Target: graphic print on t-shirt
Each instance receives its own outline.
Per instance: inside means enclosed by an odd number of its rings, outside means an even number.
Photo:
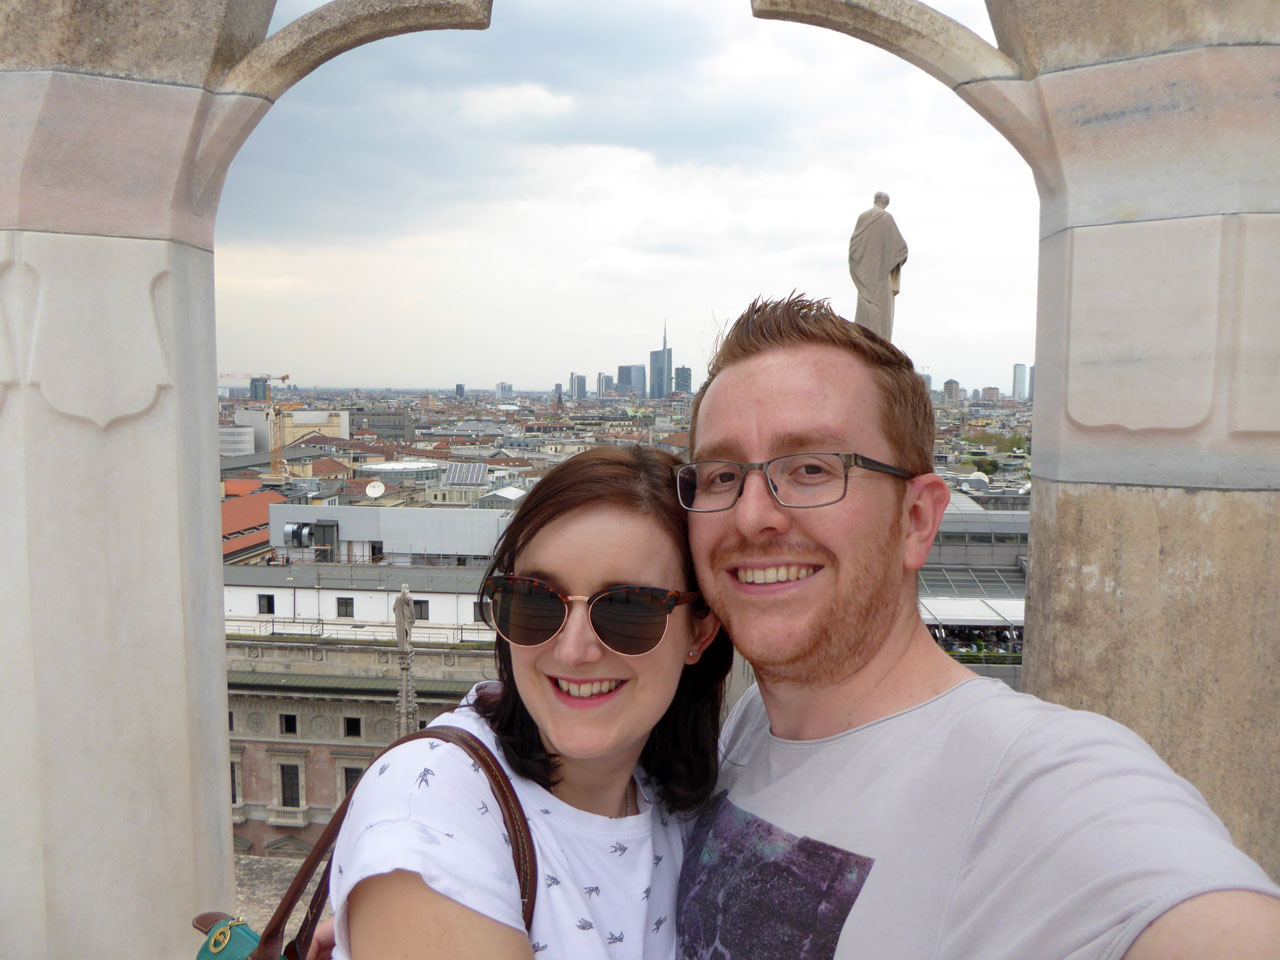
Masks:
[[[680,958],[689,960],[832,960],[843,925],[873,864],[874,860],[807,837],[797,837],[734,805],[723,792],[702,813],[688,841],[678,890],[676,919]]]

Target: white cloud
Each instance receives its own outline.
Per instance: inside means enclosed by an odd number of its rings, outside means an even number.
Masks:
[[[575,98],[567,95],[554,93],[542,85],[534,83],[523,83],[514,85],[496,85],[462,90],[460,97],[461,120],[484,124],[500,123],[518,119],[563,115],[572,112]]]

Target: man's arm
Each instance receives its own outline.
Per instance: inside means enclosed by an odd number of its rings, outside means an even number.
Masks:
[[[1138,938],[1124,956],[1124,960],[1222,960],[1280,960],[1280,899],[1249,891],[1221,891],[1198,896],[1177,905],[1155,920]]]

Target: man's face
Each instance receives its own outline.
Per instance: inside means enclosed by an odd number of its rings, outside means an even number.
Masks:
[[[700,588],[761,680],[806,685],[825,685],[852,675],[879,648],[904,596],[900,481],[856,468],[850,469],[847,496],[833,505],[803,509],[782,508],[770,495],[760,471],[749,472],[739,501],[728,511],[689,515],[690,540]],[[891,464],[895,458],[880,428],[880,400],[868,369],[848,351],[822,344],[776,349],[727,367],[712,383],[699,406],[693,459],[724,459],[746,462],[764,461],[785,454],[812,452],[856,452]]]

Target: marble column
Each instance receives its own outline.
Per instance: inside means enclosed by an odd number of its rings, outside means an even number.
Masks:
[[[201,909],[233,909],[227,708],[219,543],[213,272],[213,220],[225,172],[239,147],[279,94],[321,62],[363,42],[416,29],[487,27],[488,0],[336,0],[266,38],[272,0],[141,0],[125,6],[107,0],[50,7],[41,0],[18,0],[0,20],[0,452],[0,539],[6,545],[0,565],[0,658],[8,672],[0,706],[1,821],[6,825],[6,868],[0,871],[0,921],[6,957],[191,957],[199,941],[188,920]]]
[[[1135,728],[1179,771],[1199,787],[1240,844],[1275,877],[1280,875],[1280,589],[1274,568],[1280,545],[1280,223],[1280,5],[1254,0],[1155,0],[1141,4],[1084,4],[1047,0],[987,0],[1000,49],[916,0],[753,0],[756,16],[805,22],[844,32],[901,56],[948,85],[1004,135],[1030,164],[1041,199],[1031,535],[1025,688],[1048,699],[1105,713]]]

